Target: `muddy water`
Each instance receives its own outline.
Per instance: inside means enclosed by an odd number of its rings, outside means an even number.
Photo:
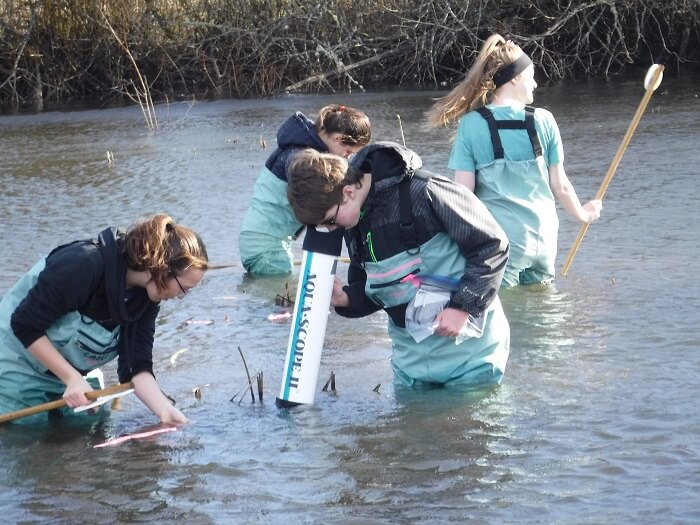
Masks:
[[[548,288],[520,288],[501,294],[512,326],[512,351],[504,382],[497,390],[470,396],[449,390],[418,392],[394,390],[388,360],[391,352],[382,313],[355,322],[330,314],[319,382],[336,373],[336,392],[318,392],[314,406],[288,412],[275,408],[290,325],[268,321],[276,294],[296,286],[295,278],[250,279],[238,265],[237,233],[257,174],[274,144],[275,128],[296,109],[310,114],[329,101],[360,107],[370,115],[378,139],[405,140],[433,171],[444,172],[449,152],[446,131],[425,131],[420,121],[436,92],[409,92],[287,97],[267,100],[182,103],[158,107],[159,132],[149,134],[138,107],[0,117],[0,233],[4,263],[0,278],[1,294],[35,261],[58,243],[93,235],[107,225],[127,226],[136,219],[162,210],[201,233],[214,263],[228,266],[208,273],[205,284],[182,301],[164,302],[155,344],[156,372],[163,388],[193,421],[179,431],[114,447],[92,448],[112,437],[149,428],[154,418],[132,395],[102,423],[89,428],[9,425],[0,429],[0,507],[7,523],[325,523],[690,523],[700,521],[700,438],[694,401],[700,386],[700,286],[692,276],[700,254],[696,205],[700,102],[696,79],[666,79],[653,99],[606,194],[604,217],[590,228],[569,274]],[[538,89],[536,103],[554,111],[565,141],[567,170],[581,198],[593,197],[644,93],[639,79],[601,84],[570,84]],[[239,347],[252,374],[264,374],[264,402],[250,402]],[[560,260],[574,239],[579,226],[561,210]],[[115,380],[114,368],[106,368],[107,380]]]

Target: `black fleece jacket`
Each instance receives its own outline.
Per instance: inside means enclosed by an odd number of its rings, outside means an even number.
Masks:
[[[380,142],[365,147],[353,157],[351,164],[354,168],[372,175],[370,191],[363,207],[363,213],[357,226],[347,231],[345,236],[351,258],[351,264],[348,273],[348,285],[344,288],[350,299],[350,307],[336,307],[337,314],[347,317],[363,317],[381,309],[365,295],[366,274],[361,264],[371,258],[364,240],[371,230],[373,240],[372,253],[376,260],[384,260],[407,249],[401,238],[399,184],[404,178],[410,177],[411,210],[420,245],[439,233],[444,231],[454,240],[467,263],[457,290],[453,293],[449,306],[467,312],[476,317],[480,316],[495,298],[499,290],[508,255],[508,243],[506,235],[487,209],[475,195],[465,187],[446,178],[421,169],[422,162],[416,153],[395,143]],[[404,326],[406,305],[385,309],[397,326]]]
[[[156,318],[159,311],[159,303],[150,301],[144,288],[126,289],[127,259],[122,247],[123,234],[111,228],[100,233],[97,240],[79,241],[58,247],[50,253],[36,284],[16,308],[11,318],[11,327],[16,337],[27,347],[46,334],[46,330],[63,315],[77,310],[109,330],[121,325],[119,344],[118,375],[121,382],[129,381],[133,376],[143,371],[153,374],[152,355]]]

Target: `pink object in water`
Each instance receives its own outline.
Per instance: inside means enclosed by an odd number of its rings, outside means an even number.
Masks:
[[[287,311],[279,313],[274,313],[270,314],[267,318],[268,321],[273,322],[280,323],[278,322],[283,322],[291,318],[292,316],[291,312]]]
[[[144,438],[163,433],[168,432],[176,431],[178,429],[175,427],[167,427],[160,429],[127,435],[116,438],[111,439],[103,443],[95,445],[93,448],[99,448],[109,446],[117,445],[130,440]]]

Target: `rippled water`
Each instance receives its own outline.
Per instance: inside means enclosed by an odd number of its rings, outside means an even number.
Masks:
[[[310,114],[329,101],[357,106],[371,115],[377,139],[403,140],[421,154],[427,167],[443,173],[449,151],[446,131],[423,130],[420,118],[438,92],[411,92],[289,97],[265,100],[182,103],[157,108],[160,130],[149,134],[138,107],[0,117],[0,233],[4,258],[0,294],[53,246],[163,210],[202,234],[213,262],[228,267],[208,272],[206,283],[182,301],[164,302],[155,344],[156,372],[163,388],[194,422],[178,431],[113,447],[92,448],[110,438],[153,428],[154,418],[133,396],[124,398],[123,408],[92,427],[6,425],[0,429],[0,506],[6,523],[322,523],[326,524],[403,523],[695,523],[700,521],[700,432],[693,400],[700,386],[700,286],[692,276],[699,257],[696,172],[700,163],[698,78],[667,77],[647,110],[606,194],[603,218],[589,229],[567,277],[558,277],[555,286],[520,288],[501,293],[512,328],[512,351],[503,385],[494,390],[470,395],[451,389],[420,391],[394,390],[388,361],[391,353],[382,313],[357,322],[330,316],[315,405],[286,412],[273,406],[280,383],[290,325],[270,322],[275,295],[296,287],[295,278],[250,279],[238,265],[237,233],[255,178],[273,145],[277,125],[296,109]],[[570,84],[538,89],[537,102],[555,112],[565,142],[567,170],[582,198],[594,196],[643,95],[640,79],[602,84]],[[240,349],[252,374],[264,374],[264,400],[251,404]],[[560,256],[562,262],[579,226],[561,211]],[[333,371],[337,391],[320,391]],[[115,382],[114,368],[106,368],[108,382]]]

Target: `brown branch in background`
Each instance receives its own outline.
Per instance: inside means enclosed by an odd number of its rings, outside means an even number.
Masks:
[[[36,11],[33,5],[31,7],[31,17],[28,26],[17,51],[14,60],[11,70],[5,81],[0,84],[0,93],[7,84],[12,84],[12,100],[15,102],[19,102],[19,95],[16,88],[16,84],[18,68],[21,59],[33,33],[36,19]]]
[[[347,65],[342,64],[342,62],[338,64],[336,70],[314,75],[303,80],[290,85],[284,88],[285,93],[295,91],[310,84],[318,84],[339,75],[348,74],[351,70],[365,66],[379,61],[392,55],[399,54],[404,51],[407,46],[403,48],[398,48],[393,50],[389,50],[383,53],[357,62],[353,64]]]
[[[348,91],[386,85],[410,87],[429,86],[447,88],[462,79],[487,35],[497,32],[518,42],[533,58],[541,74],[552,81],[578,77],[605,77],[623,72],[630,65],[646,66],[661,59],[669,66],[700,68],[700,21],[696,1],[678,0],[585,0],[581,2],[554,0],[464,2],[460,0],[328,0],[313,3],[281,1],[240,0],[232,3],[189,0],[162,2],[115,0],[108,2],[62,2],[59,10],[46,0],[0,0],[0,105],[29,103],[41,93],[45,101],[61,101],[81,97],[125,97],[140,105],[149,129],[156,129],[155,101],[199,98],[208,93],[226,97],[266,96],[293,91]]]
[[[142,75],[134,57],[130,51],[128,46],[118,35],[110,23],[104,10],[101,10],[100,13],[106,26],[114,38],[127,55],[133,66],[140,84],[140,89],[132,81],[131,83],[134,88],[135,97],[134,99],[138,104],[142,111],[148,127],[150,131],[154,131],[158,126],[155,110],[151,96],[150,89],[145,79]],[[128,95],[131,96],[130,92],[126,91]]]

